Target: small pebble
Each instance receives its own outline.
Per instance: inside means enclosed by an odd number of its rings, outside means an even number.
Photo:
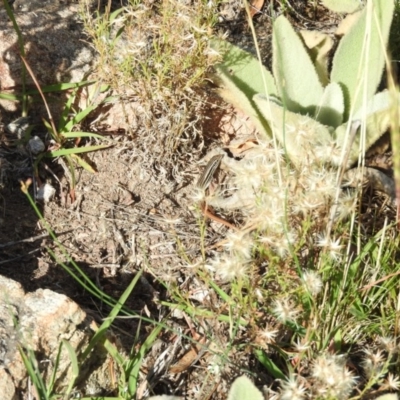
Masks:
[[[30,151],[33,155],[36,155],[44,151],[45,149],[45,145],[41,139],[37,136],[34,136],[34,137],[30,139],[28,143],[28,147]]]
[[[56,191],[54,187],[51,185],[47,183],[40,187],[37,193],[37,198],[38,200],[42,200],[46,203],[51,200],[51,199],[55,194]]]

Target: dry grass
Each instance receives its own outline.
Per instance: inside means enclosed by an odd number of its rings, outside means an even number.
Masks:
[[[206,74],[217,57],[210,52],[209,44],[216,15],[216,3],[201,1],[190,4],[178,1],[132,3],[114,13],[107,11],[103,14],[98,13],[94,16],[87,8],[83,12],[86,29],[99,56],[98,62],[95,68],[100,81],[108,84],[119,97],[123,104],[135,104],[134,115],[125,115],[135,135],[140,135],[143,148],[147,150],[154,158],[166,163],[173,163],[178,153],[189,152],[195,142],[201,140],[201,121],[205,106],[205,92]]]

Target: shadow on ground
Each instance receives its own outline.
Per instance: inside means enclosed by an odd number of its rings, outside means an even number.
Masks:
[[[33,159],[23,146],[18,143],[16,133],[11,133],[8,128],[10,123],[22,115],[21,103],[3,100],[0,103],[0,266],[0,273],[21,283],[25,290],[31,291],[40,288],[50,288],[64,293],[66,286],[57,282],[62,282],[66,277],[63,271],[57,271],[58,279],[54,280],[48,265],[44,265],[40,261],[49,240],[39,236],[46,232],[39,223],[38,218],[25,195],[21,192],[20,182],[33,178]],[[28,1],[16,0],[13,4],[13,10],[25,44],[26,59],[41,86],[64,82],[80,82],[90,67],[90,63],[93,58],[93,51],[84,40],[83,25],[79,18],[79,5],[71,2],[47,1],[40,0]],[[22,70],[17,35],[3,5],[0,9],[0,92],[8,94],[20,94],[22,90]],[[49,118],[40,97],[36,95],[29,98],[28,111],[29,124],[33,126],[32,135],[38,135],[47,145],[50,139],[41,119]],[[66,93],[47,94],[51,112],[56,124],[66,101]],[[59,192],[59,188],[49,173],[41,169],[38,178],[43,181],[51,181]],[[55,163],[50,163],[59,179],[63,179],[63,170]],[[28,75],[26,83],[28,90],[36,90],[33,81]]]

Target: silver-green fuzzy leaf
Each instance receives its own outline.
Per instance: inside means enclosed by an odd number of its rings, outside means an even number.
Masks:
[[[256,93],[268,93],[268,95],[276,95],[277,91],[274,79],[271,73],[263,66],[249,53],[227,42],[215,40],[212,44],[213,48],[223,54],[223,62],[216,66],[217,73],[213,78],[219,86],[219,93],[225,100],[244,112],[249,116],[259,132],[262,134],[270,134],[270,130],[266,121],[260,113],[254,103],[253,98]]]
[[[328,34],[318,31],[313,31],[303,30],[299,32],[299,33],[308,49],[309,54],[314,65],[319,78],[323,86],[326,86],[330,80],[328,68],[329,55],[334,43],[332,38]]]
[[[228,395],[228,400],[264,400],[264,396],[246,376],[241,376],[234,381]]]
[[[229,72],[226,68],[219,66],[217,70],[217,73],[214,77],[214,82],[218,84],[219,88],[218,93],[224,100],[233,105],[250,117],[252,121],[259,133],[269,137],[270,135],[270,129],[266,120],[256,107],[252,97],[255,94],[245,86],[241,85]]]
[[[260,111],[269,122],[274,131],[274,133],[279,141],[283,146],[289,158],[294,164],[298,166],[305,162],[312,163],[322,163],[330,160],[333,141],[329,129],[312,118],[286,110],[285,108],[270,99],[268,100],[264,95],[255,95],[254,100]]]
[[[328,8],[332,11],[339,13],[352,13],[354,12],[362,6],[362,1],[358,0],[322,0],[323,5]]]
[[[264,66],[254,57],[249,53],[226,41],[218,40],[213,40],[212,45],[213,49],[223,54],[223,61],[220,65],[216,65],[217,71],[221,65],[229,72],[230,76],[235,80],[240,87],[244,87],[244,92],[251,94],[251,99],[255,93],[274,95],[278,93],[275,85],[275,81],[270,71]]]
[[[350,109],[356,110],[360,108],[363,99],[369,100],[376,91],[381,79],[384,65],[385,48],[387,43],[394,9],[394,5],[393,0],[369,0],[360,17],[348,33],[342,39],[334,56],[331,74],[331,81],[339,83],[342,87],[345,97],[345,121],[350,114]]]
[[[291,111],[305,114],[314,115],[321,98],[323,92],[323,88],[315,68],[307,51],[302,41],[289,22],[282,14],[276,20],[273,26],[273,72],[280,97],[283,103]]]
[[[344,102],[343,93],[339,84],[334,82],[326,86],[316,115],[316,119],[322,124],[336,128],[343,122],[344,106]]]
[[[356,162],[357,162],[360,152],[363,153],[363,149],[361,145],[364,141],[364,151],[368,150],[382,135],[390,129],[391,123],[390,119],[391,117],[390,109],[392,99],[389,91],[385,90],[374,95],[366,105],[365,108],[361,107],[354,115],[353,121],[360,121],[359,125],[361,125],[361,121],[365,121],[365,141],[362,140],[361,133],[362,129],[358,129],[350,150],[347,166],[350,166]],[[346,134],[348,123],[347,123],[340,126],[335,130],[334,135],[337,145],[341,148],[343,148],[349,140],[346,136]],[[398,95],[400,101],[400,92]]]
[[[362,132],[363,131],[362,127],[358,130],[352,143],[348,158],[347,167],[349,167],[357,162],[360,153],[363,154],[390,128],[390,111],[386,109],[383,110],[377,111],[367,117],[365,124],[365,139],[363,139]],[[345,123],[337,128],[334,135],[338,147],[343,148],[344,146],[348,147],[349,140],[348,135],[346,135],[348,123]]]

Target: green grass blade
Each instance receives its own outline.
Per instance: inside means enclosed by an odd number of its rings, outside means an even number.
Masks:
[[[124,8],[120,8],[114,11],[110,14],[109,18],[110,26],[111,24],[118,16],[120,14],[124,11],[125,11]]]
[[[2,99],[10,101],[20,101],[22,97],[13,94],[3,93],[0,92],[0,99]]]
[[[224,322],[231,323],[231,316],[222,314],[215,316],[214,312],[194,306],[190,307],[186,305],[178,303],[173,303],[164,301],[160,301],[160,304],[170,308],[171,310],[177,309],[183,311],[192,317],[211,318],[211,319],[215,318],[219,321]],[[242,326],[248,326],[248,321],[241,319],[237,322]]]
[[[68,117],[72,107],[76,98],[76,94],[78,90],[79,89],[75,89],[69,97],[61,114],[58,126],[58,131],[60,132],[64,132],[65,130],[65,126],[67,123]]]
[[[45,93],[55,93],[68,90],[80,88],[91,85],[96,82],[94,81],[81,81],[83,82],[71,83],[60,83],[48,85],[41,88],[42,92]],[[26,93],[30,95],[35,95],[39,94],[39,91],[35,89],[36,90],[28,90]]]
[[[223,290],[217,285],[214,281],[210,280],[210,285],[216,292],[227,304],[232,306],[234,303],[233,299]]]
[[[151,347],[157,338],[162,329],[162,326],[158,325],[153,330],[149,336],[147,337],[145,341],[140,348],[136,356],[131,360],[127,369],[129,375],[128,384],[128,391],[131,396],[135,395],[137,387],[138,380],[141,364],[147,352]]]
[[[62,134],[65,138],[69,139],[74,138],[92,138],[105,139],[105,137],[101,135],[89,132],[78,132],[72,131],[74,132],[65,132]]]
[[[71,392],[76,380],[79,375],[79,366],[78,361],[75,350],[74,349],[69,342],[64,339],[60,342],[64,345],[68,353],[71,362],[72,376],[67,389],[65,398],[68,398]]]
[[[50,255],[55,261],[58,264],[86,291],[106,304],[111,307],[114,307],[116,302],[111,296],[109,296],[98,288],[82,270],[78,266],[71,258],[67,255],[69,261],[73,265],[73,269],[58,259],[54,252],[50,249],[46,248]],[[131,314],[131,312],[126,312],[126,314]]]
[[[45,384],[40,373],[35,365],[35,362],[37,365],[37,361],[35,358],[34,351],[28,350],[29,355],[27,356],[22,347],[19,347],[19,351],[23,362],[28,374],[32,381],[39,396],[39,400],[49,400],[51,399],[47,396],[47,392]]]
[[[104,346],[108,352],[111,356],[117,363],[121,368],[123,370],[124,363],[126,362],[125,360],[118,351],[116,347],[107,339],[105,339],[104,344]]]
[[[143,272],[139,271],[129,285],[113,308],[109,315],[102,324],[91,340],[88,346],[85,350],[82,355],[83,361],[88,355],[93,348],[99,341],[104,335],[106,331],[110,326],[118,314],[120,313],[123,306],[129,296],[136,285]]]
[[[97,172],[93,167],[80,157],[79,156],[75,154],[71,154],[71,156],[80,166],[86,170],[91,173],[95,173]]]
[[[72,390],[72,389],[77,377],[79,376],[79,367],[77,357],[75,351],[69,342],[64,339],[60,342],[56,359],[54,365],[53,371],[47,390],[47,397],[50,398],[53,391],[57,375],[57,372],[60,361],[62,350],[63,345],[68,353],[71,363],[72,374],[72,378],[69,383],[66,393],[67,398]]]
[[[82,121],[94,110],[98,107],[98,104],[93,104],[80,112],[75,116],[67,123],[65,125],[62,133],[66,132],[70,132],[76,124],[80,123]]]
[[[56,379],[58,367],[60,362],[61,355],[62,349],[62,342],[60,342],[58,348],[58,350],[56,358],[54,363],[53,370],[48,386],[47,391],[47,395],[50,396],[53,390]]]
[[[42,119],[43,123],[53,139],[59,144],[61,144],[61,137],[57,135],[58,134],[54,132],[53,128],[49,122],[45,119],[44,118]]]
[[[286,380],[286,376],[285,375],[278,367],[267,355],[263,350],[259,349],[255,349],[253,352],[258,360],[267,370],[274,378],[279,379]]]
[[[75,169],[71,158],[68,153],[65,157],[71,174],[71,187],[70,194],[73,199],[74,197],[74,191],[76,184],[76,180]]]
[[[66,149],[61,149],[47,152],[44,156],[52,158],[54,157],[67,156],[74,155],[72,154],[86,153],[103,149],[110,147],[109,145],[97,145],[93,146],[81,147]]]
[[[10,6],[11,3],[8,2],[8,0],[3,0],[3,3],[8,16],[11,21],[18,38],[18,44],[21,57],[25,57],[25,50],[24,41],[22,33],[14,16],[14,14]],[[23,62],[21,64],[22,74],[21,72],[22,92],[23,92],[22,97],[22,115],[25,116],[27,115],[27,105],[26,82],[26,68]]]

